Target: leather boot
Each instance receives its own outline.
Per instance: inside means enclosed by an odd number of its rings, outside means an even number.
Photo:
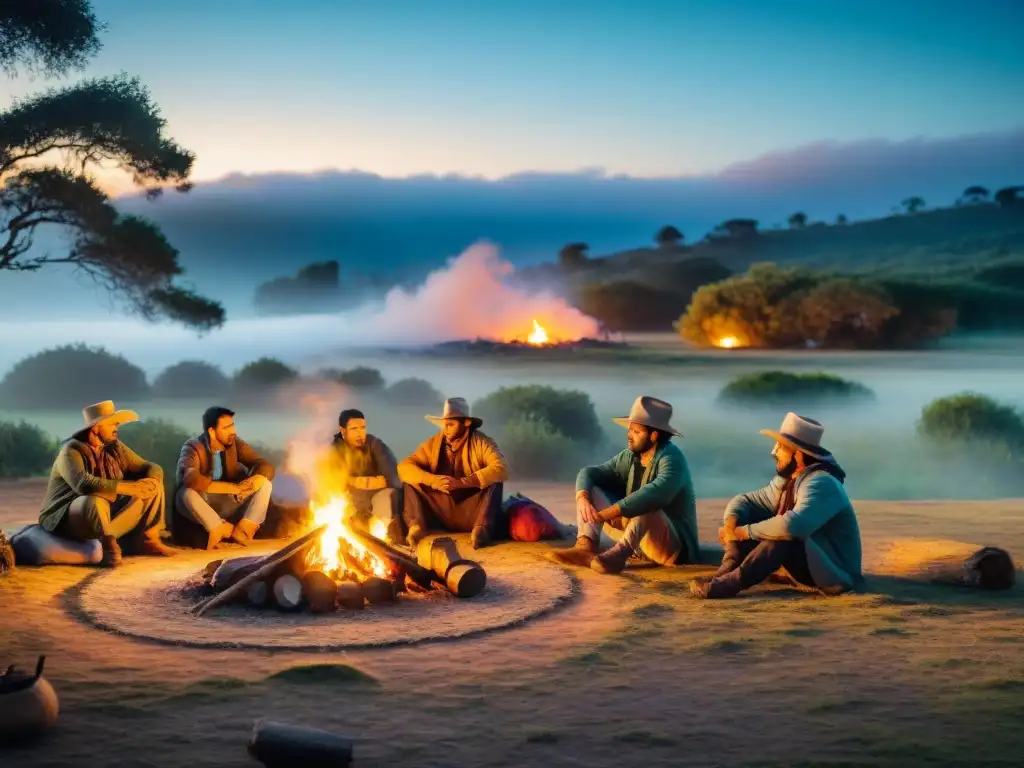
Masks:
[[[230,539],[243,546],[247,546],[253,541],[260,526],[252,521],[245,519],[241,519],[235,525],[230,536]]]
[[[471,544],[473,549],[480,549],[489,546],[491,542],[490,536],[486,528],[482,526],[478,526],[473,528],[471,535]]]
[[[122,561],[122,551],[115,537],[110,535],[105,535],[100,537],[100,541],[102,550],[102,558],[99,564],[102,567],[112,568],[121,565]]]
[[[690,592],[695,597],[703,599],[722,599],[733,598],[741,592],[740,575],[739,570],[734,570],[726,575],[705,581],[694,580],[690,582]]]
[[[146,532],[140,545],[139,553],[145,555],[169,557],[176,555],[175,551],[163,543],[160,534],[160,530],[154,530]]]
[[[627,562],[633,554],[633,550],[621,543],[618,543],[605,552],[596,556],[591,563],[591,569],[599,573],[612,575],[621,573],[625,569]]]
[[[597,554],[597,543],[588,537],[582,536],[577,538],[575,546],[571,548],[564,548],[552,550],[548,555],[549,559],[562,565],[581,567],[590,567],[592,561]]]

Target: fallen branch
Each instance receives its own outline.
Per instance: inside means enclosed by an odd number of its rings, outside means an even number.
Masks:
[[[289,768],[296,765],[305,768],[324,768],[350,765],[352,758],[353,740],[323,730],[271,721],[264,718],[256,722],[248,746],[248,754],[268,768]]]

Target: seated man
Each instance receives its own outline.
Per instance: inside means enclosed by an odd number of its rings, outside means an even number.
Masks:
[[[208,531],[207,549],[212,549],[228,538],[246,547],[253,540],[259,528],[265,521],[272,491],[271,481],[274,476],[274,467],[252,447],[236,436],[233,411],[223,407],[214,406],[207,409],[202,416],[203,433],[187,441],[183,446],[177,463],[175,503],[177,512],[201,524]]]
[[[829,451],[820,446],[824,428],[819,422],[788,413],[778,432],[767,430],[761,432],[776,441],[771,453],[776,459],[776,476],[765,488],[737,496],[727,506],[719,538],[726,547],[722,564],[713,578],[693,581],[690,586],[692,595],[703,598],[728,598],[763,581],[783,567],[791,580],[829,594],[841,593],[860,585],[862,553],[858,522],[851,502],[843,485],[845,474]]]
[[[335,437],[324,468],[327,477],[335,478],[344,485],[355,510],[357,520],[365,526],[372,517],[386,524],[388,541],[403,542],[400,509],[402,497],[402,484],[399,478],[396,458],[389,448],[378,438],[368,433],[365,415],[357,409],[348,409],[341,412],[338,419],[338,433]]]
[[[635,401],[628,417],[615,419],[615,423],[627,427],[627,448],[604,464],[583,468],[578,475],[576,496],[578,537],[574,548],[552,551],[551,559],[563,564],[590,567],[601,573],[616,574],[623,572],[630,557],[637,556],[661,566],[696,562],[698,555],[697,523],[694,487],[685,457],[680,449],[670,441],[673,436],[682,435],[670,425],[673,408],[668,402],[642,395]],[[603,554],[598,554],[602,527],[619,541]]]
[[[140,457],[118,439],[119,425],[138,421],[138,414],[129,410],[117,410],[110,400],[83,408],[84,427],[62,444],[51,471],[39,521],[42,528],[58,536],[76,540],[99,539],[102,549],[101,566],[114,567],[122,562],[122,545],[132,553],[168,556],[174,553],[160,539],[165,527],[165,494],[161,467]]]
[[[468,405],[462,397],[446,400],[442,416],[425,416],[427,420],[440,426],[440,432],[420,445],[415,453],[401,462],[397,468],[404,485],[403,516],[408,529],[408,544],[414,547],[433,527],[458,532],[471,532],[471,543],[474,548],[486,547],[492,539],[507,537],[507,526],[503,526],[502,509],[503,483],[509,475],[503,456],[495,441],[478,430],[482,423],[482,419],[470,417]]]

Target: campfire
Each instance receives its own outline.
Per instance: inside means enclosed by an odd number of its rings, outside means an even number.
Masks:
[[[246,556],[210,563],[204,573],[205,581],[216,594],[193,607],[193,613],[198,616],[215,607],[233,602],[246,604],[252,607],[294,611],[306,608],[315,613],[330,613],[342,608],[356,610],[372,605],[394,603],[401,596],[444,590],[460,598],[474,597],[486,588],[486,573],[478,563],[462,558],[453,539],[444,537],[423,540],[414,552],[389,543],[382,523],[375,520],[366,531],[353,518],[348,500],[341,494],[321,503],[311,504],[315,528],[280,550],[263,557]]]
[[[528,343],[535,346],[541,346],[549,344],[549,337],[544,327],[540,325],[536,319],[533,319],[533,331],[527,338]]]

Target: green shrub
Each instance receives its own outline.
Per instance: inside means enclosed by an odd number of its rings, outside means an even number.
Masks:
[[[393,382],[383,393],[385,399],[390,403],[397,406],[432,408],[439,408],[443,405],[444,397],[435,387],[425,380],[418,378],[406,378]]]
[[[765,371],[742,375],[734,379],[720,391],[719,400],[724,403],[748,406],[788,406],[797,407],[809,404],[820,404],[832,400],[870,400],[874,398],[874,392],[863,385],[826,373],[809,373],[801,374],[784,371]]]
[[[568,481],[574,478],[582,466],[586,463],[587,449],[585,444],[569,438],[542,419],[534,419],[524,416],[516,416],[497,432],[499,444],[508,464],[510,475],[515,478],[557,481]]]
[[[333,373],[332,380],[347,387],[360,390],[379,390],[384,388],[385,381],[380,371],[370,367],[361,366]]]
[[[923,408],[917,427],[919,435],[940,443],[981,442],[1005,449],[1011,455],[1018,455],[1024,451],[1024,415],[1012,406],[1001,403],[987,396],[971,392],[964,392],[934,400]]]
[[[17,423],[0,421],[0,479],[15,479],[45,475],[51,467],[57,452],[59,443],[38,427],[23,421]]]
[[[182,447],[185,442],[200,431],[190,432],[177,424],[163,419],[150,419],[120,426],[118,439],[144,459],[160,465],[164,473],[164,484],[169,505],[173,500],[174,485],[177,461]]]
[[[237,390],[244,393],[252,393],[270,390],[298,379],[299,374],[297,370],[274,358],[263,357],[244,366],[235,373],[233,383]]]
[[[21,360],[12,367],[0,382],[0,396],[8,407],[21,408],[64,408],[80,409],[89,404],[111,399],[121,404],[135,402],[148,396],[149,386],[143,371],[120,355],[112,354],[105,349],[76,344],[48,349]]]
[[[230,388],[230,379],[217,367],[204,361],[183,361],[167,368],[158,375],[152,386],[152,393],[156,396],[164,398],[215,399],[228,392]]]
[[[577,390],[561,390],[541,385],[502,388],[479,400],[473,407],[473,414],[496,426],[504,426],[519,418],[545,422],[567,438],[588,443],[597,443],[603,439],[604,434],[599,424],[594,406],[588,394]]]

